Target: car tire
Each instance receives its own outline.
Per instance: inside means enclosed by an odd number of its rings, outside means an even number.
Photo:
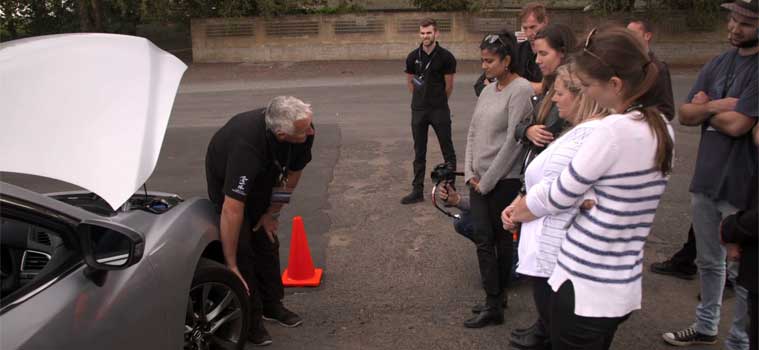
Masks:
[[[247,340],[247,333],[249,318],[249,305],[247,293],[243,284],[235,274],[224,265],[212,260],[201,258],[196,269],[189,292],[185,322],[184,335],[184,349],[189,350],[220,349],[243,349]]]

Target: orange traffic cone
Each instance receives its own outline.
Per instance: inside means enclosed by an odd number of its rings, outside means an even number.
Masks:
[[[293,220],[290,251],[288,266],[282,276],[283,285],[287,287],[315,287],[320,285],[323,270],[314,267],[310,252],[302,219],[300,216],[295,216]]]

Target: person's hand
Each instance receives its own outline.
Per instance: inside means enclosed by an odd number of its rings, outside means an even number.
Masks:
[[[481,193],[479,187],[479,182],[480,180],[476,177],[474,177],[468,180],[467,183],[471,189],[478,193]]]
[[[726,244],[727,256],[728,260],[731,261],[739,261],[740,259],[741,254],[741,250],[740,246],[736,244],[730,243],[731,244]]]
[[[512,219],[513,211],[514,211],[514,207],[510,205],[503,210],[501,215],[501,219],[503,224],[503,228],[508,231],[513,230],[516,226]]]
[[[521,197],[517,202],[512,205],[514,207],[513,212],[511,215],[511,220],[516,223],[517,222],[523,222],[521,223],[532,221],[538,218],[528,209],[525,198]]]
[[[483,85],[486,86],[490,84],[491,83],[489,79],[485,78],[483,81]]]
[[[709,103],[710,99],[707,94],[703,91],[699,91],[699,92],[695,94],[691,101],[691,103],[696,104],[704,104]]]
[[[580,207],[583,210],[589,210],[593,208],[596,204],[597,203],[593,200],[587,199],[583,201]]]
[[[553,134],[545,129],[545,125],[534,125],[527,128],[526,133],[526,137],[534,144],[539,147],[544,147],[548,144],[554,140]]]
[[[250,291],[248,286],[245,280],[242,276],[241,272],[239,271],[238,267],[235,266],[231,267],[228,266],[228,267],[240,280],[243,284],[246,290],[246,292],[249,296],[250,295]]]
[[[721,99],[709,101],[707,104],[710,111],[716,114],[726,112],[734,111],[737,105],[739,99],[730,97]]]
[[[263,228],[267,235],[269,239],[274,244],[276,240],[276,232],[278,229],[278,219],[274,218],[271,214],[267,212],[267,213],[263,214],[254,228],[253,231],[257,231],[258,229]]]
[[[757,124],[753,129],[753,138],[755,145],[759,146],[759,124]]]
[[[443,187],[440,190],[439,195],[440,199],[444,201],[446,204],[455,206],[459,204],[461,197],[459,193],[448,183],[444,183]]]

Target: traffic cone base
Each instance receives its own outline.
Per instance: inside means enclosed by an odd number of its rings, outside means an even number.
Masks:
[[[289,274],[287,268],[284,272],[282,276],[282,282],[285,287],[316,287],[320,285],[321,280],[323,273],[323,269],[317,268],[314,271],[313,277],[306,279],[297,280],[289,278]]]

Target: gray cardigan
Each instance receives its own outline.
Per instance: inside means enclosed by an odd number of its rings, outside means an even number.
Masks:
[[[533,95],[533,90],[528,81],[522,78],[517,78],[506,86],[502,91],[496,91],[496,84],[491,84],[486,87],[478,99],[468,132],[465,162],[465,178],[467,182],[474,177],[478,177],[480,181],[480,191],[484,194],[489,193],[501,179],[520,179],[521,165],[519,161],[522,157],[523,147],[515,139],[515,129],[519,122],[532,114],[533,108],[530,99]]]

